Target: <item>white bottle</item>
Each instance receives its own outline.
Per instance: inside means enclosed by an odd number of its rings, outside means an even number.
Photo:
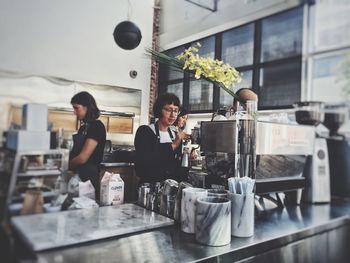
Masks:
[[[103,177],[101,181],[101,191],[100,195],[101,195],[100,199],[101,205],[113,205],[120,204],[124,203],[124,182],[122,179],[119,174],[117,174],[106,172]]]

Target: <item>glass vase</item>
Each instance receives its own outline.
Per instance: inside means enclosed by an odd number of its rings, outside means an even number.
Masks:
[[[234,177],[244,177],[246,176],[250,178],[255,179],[256,173],[256,141],[257,119],[257,101],[249,100],[246,102],[246,106],[244,110],[242,107],[236,107],[237,109],[235,119],[236,119],[235,126],[236,124],[235,131],[235,166]]]

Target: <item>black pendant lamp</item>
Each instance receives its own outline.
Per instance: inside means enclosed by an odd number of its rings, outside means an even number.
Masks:
[[[113,33],[114,39],[117,45],[123,49],[130,50],[131,50],[137,47],[140,43],[142,37],[141,32],[137,25],[130,21],[123,21],[116,26]]]

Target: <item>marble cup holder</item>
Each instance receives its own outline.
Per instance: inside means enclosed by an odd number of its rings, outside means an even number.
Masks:
[[[241,237],[249,237],[254,235],[254,193],[244,195],[242,194],[237,194],[228,192],[228,197],[231,202],[231,232],[232,236]]]
[[[202,188],[198,188],[188,187],[182,190],[181,209],[181,230],[186,233],[191,233],[191,234],[195,233],[195,214],[197,203],[197,199],[201,197],[207,197],[207,190]]]
[[[196,215],[196,223],[195,237],[196,241],[202,244],[212,246],[223,246],[229,244],[231,241],[231,204],[230,200],[226,198],[210,197],[204,198],[197,198]]]
[[[227,192],[227,190],[219,189],[208,189],[208,197],[226,198],[228,197]]]

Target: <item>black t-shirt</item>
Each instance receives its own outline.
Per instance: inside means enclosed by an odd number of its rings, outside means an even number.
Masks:
[[[104,125],[100,120],[96,120],[91,122],[80,127],[78,133],[83,134],[84,130],[86,129],[86,130],[85,140],[89,138],[93,139],[97,141],[97,145],[95,149],[87,162],[95,164],[100,164],[103,158],[103,155],[106,138],[106,130]],[[86,128],[85,125],[87,125],[87,130]]]

